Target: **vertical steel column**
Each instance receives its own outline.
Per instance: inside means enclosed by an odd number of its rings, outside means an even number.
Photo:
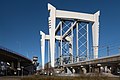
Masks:
[[[60,48],[61,50],[60,50],[60,65],[62,66],[63,65],[63,60],[62,60],[62,23],[60,24],[60,36],[61,36],[60,45],[61,47]],[[61,21],[62,22],[62,21]]]
[[[99,11],[95,13],[94,16],[95,21],[92,26],[92,30],[93,42],[93,50],[94,58],[98,58],[98,52],[99,38],[99,19],[100,11]]]
[[[72,64],[73,62],[73,36],[74,38],[73,33],[73,27],[72,29],[72,52],[71,50],[72,54],[71,53],[72,57]]]
[[[42,38],[41,41],[41,57],[42,65],[42,69],[44,69],[44,67],[45,63],[44,65],[45,59],[45,34],[41,31],[40,30],[40,34]]]
[[[51,60],[50,57],[50,43],[48,39],[48,67],[47,65],[48,70],[47,74],[49,75],[50,71],[49,70],[51,61],[49,60]]]
[[[87,61],[89,58],[89,30],[88,23],[86,27],[87,35],[87,53],[86,51],[87,55]]]
[[[76,62],[80,61],[79,60],[78,49],[78,23],[76,23]]]
[[[71,36],[69,37],[71,37],[70,41],[70,45],[72,46],[69,47],[70,55],[70,60],[72,64],[73,62],[73,28],[71,28]],[[74,23],[71,23],[71,27],[73,24]]]
[[[50,47],[51,61],[51,67],[54,67],[55,65],[55,29],[56,19],[55,14],[56,16],[56,8],[50,4],[48,4],[48,11],[50,12],[49,21],[49,28],[50,42]]]
[[[50,56],[49,53],[50,55],[49,46],[49,40],[48,42],[48,62],[50,62]]]
[[[61,45],[60,47],[60,42],[59,40],[58,47],[58,57],[60,61],[59,60],[59,65],[61,65],[61,58],[60,60],[61,52],[61,47],[60,49]]]

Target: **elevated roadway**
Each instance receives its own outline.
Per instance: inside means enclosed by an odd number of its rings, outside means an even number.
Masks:
[[[110,65],[111,64],[119,64],[120,62],[120,54],[118,54],[116,55],[109,56],[98,58],[99,59],[94,59],[83,61],[73,63],[69,64],[65,64],[64,66],[66,67],[79,66],[89,65],[102,64]]]
[[[72,63],[68,64],[64,64],[63,67],[67,70],[64,70],[68,73],[88,73],[92,72],[93,74],[95,72],[100,73],[105,72],[106,73],[119,74],[120,72],[120,54],[118,54],[116,55],[109,56],[98,58],[99,59],[94,59],[83,61]]]
[[[32,62],[33,61],[20,54],[9,49],[2,47],[0,47],[0,62],[2,62],[6,63],[9,69],[9,71],[8,71],[10,75],[23,75],[24,74],[25,75],[32,74],[34,70],[34,66]]]

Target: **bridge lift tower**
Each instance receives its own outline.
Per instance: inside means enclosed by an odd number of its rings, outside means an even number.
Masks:
[[[48,10],[50,15],[49,18],[49,35],[46,35],[44,32],[40,31],[41,39],[41,46],[42,64],[42,69],[44,69],[45,51],[45,41],[48,40],[50,44],[49,49],[50,47],[50,57],[51,67],[55,68],[55,63],[58,62],[59,62],[59,65],[62,66],[65,64],[71,63],[78,62],[82,60],[88,60],[89,58],[89,36],[90,38],[89,31],[89,27],[92,28],[92,36],[93,58],[98,58],[98,54],[99,36],[99,19],[100,11],[98,11],[94,14],[83,13],[75,12],[60,10],[56,10],[56,8],[50,4],[48,2]],[[59,54],[57,58],[60,60],[56,61],[55,54]],[[56,47],[60,48],[58,49],[60,50],[56,52]],[[77,49],[74,52],[73,48]],[[60,45],[56,46],[56,43]],[[92,25],[88,24],[91,23],[92,23]],[[91,26],[93,27],[90,27]]]

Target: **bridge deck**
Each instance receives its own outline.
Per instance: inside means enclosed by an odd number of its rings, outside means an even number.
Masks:
[[[108,64],[106,65],[119,64],[120,62],[120,54],[116,55],[104,57],[98,58],[99,59],[94,59],[83,61],[72,63],[63,65],[66,67],[79,66],[89,65],[94,64]]]

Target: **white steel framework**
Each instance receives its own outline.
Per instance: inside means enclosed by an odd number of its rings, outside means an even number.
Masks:
[[[42,46],[41,44],[42,63],[42,67],[44,70],[44,62],[45,56],[44,58],[45,52],[45,40],[49,40],[50,44],[50,57],[51,67],[55,67],[56,60],[54,59],[58,58],[59,59],[59,63],[61,66],[65,64],[72,63],[76,61],[78,62],[79,61],[89,59],[89,28],[88,30],[90,21],[92,24],[92,35],[93,39],[92,40],[93,45],[93,50],[94,58],[98,58],[98,53],[99,35],[99,19],[100,11],[96,12],[95,14],[91,14],[75,12],[60,10],[56,10],[56,8],[50,4],[48,2],[48,10],[50,14],[49,19],[49,35],[45,35],[42,31],[40,32],[42,36],[41,42]],[[76,45],[74,44],[74,40],[75,36],[74,37],[75,32],[76,30]],[[58,41],[59,46],[55,46],[56,41]],[[55,47],[59,47],[59,49],[56,53]],[[76,53],[74,50],[74,45],[76,46]],[[59,56],[55,58],[55,54],[58,54]],[[76,55],[74,54],[75,52],[76,54]],[[60,21],[57,21],[58,20]]]

